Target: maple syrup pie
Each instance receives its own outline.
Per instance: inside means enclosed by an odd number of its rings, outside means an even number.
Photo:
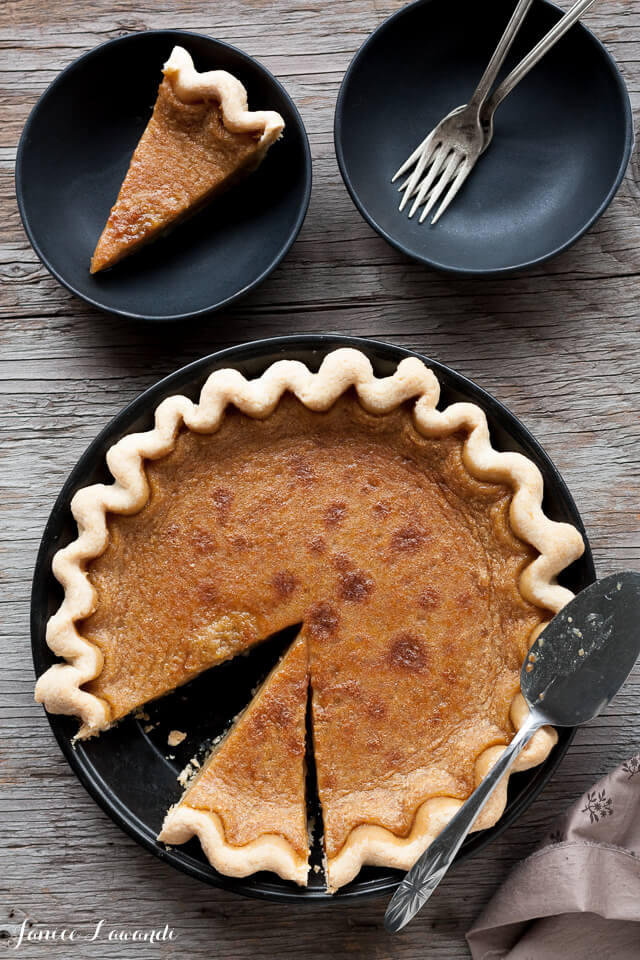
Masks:
[[[270,147],[282,134],[284,122],[279,113],[270,110],[248,111],[246,90],[237,78],[222,69],[198,74],[188,52],[177,45],[165,65],[153,113],[134,152],[126,175],[91,260],[90,273],[96,273],[112,266],[198,211],[214,197],[234,185],[258,167]]]
[[[350,348],[328,354],[316,374],[297,361],[279,360],[254,381],[229,368],[211,373],[197,403],[176,395],[159,404],[152,431],[125,436],[109,450],[106,460],[116,482],[81,489],[71,501],[80,536],[54,556],[53,571],[65,590],[64,602],[48,624],[47,643],[62,660],[39,678],[35,695],[50,711],[79,717],[79,738],[100,734],[126,715],[285,628],[299,625],[297,638],[167,815],[160,839],[174,845],[197,835],[211,864],[234,877],[267,868],[300,884],[306,883],[309,847],[306,828],[305,755],[315,766],[322,816],[328,890],[335,890],[351,880],[365,863],[408,869],[459,808],[523,722],[527,708],[519,690],[519,669],[536,633],[573,596],[555,577],[583,552],[583,540],[574,526],[549,520],[541,509],[543,482],[537,466],[520,454],[493,450],[484,411],[472,403],[457,403],[438,411],[439,385],[434,373],[417,357],[403,359],[392,376],[377,379],[365,354]],[[539,730],[511,768],[514,772],[543,762],[557,739],[552,728]],[[506,805],[506,781],[480,816],[475,830],[495,824]]]

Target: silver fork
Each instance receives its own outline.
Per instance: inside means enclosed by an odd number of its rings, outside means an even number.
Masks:
[[[415,165],[415,169],[398,190],[405,191],[399,207],[401,212],[410,199],[415,198],[408,214],[410,218],[424,202],[425,206],[418,220],[421,224],[447,188],[447,192],[431,222],[434,226],[456,195],[493,137],[493,120],[495,111],[505,98],[523,78],[596,0],[578,0],[489,96],[491,88],[533,0],[520,0],[495,51],[469,103],[455,108],[429,133],[402,165],[392,179],[393,183]]]

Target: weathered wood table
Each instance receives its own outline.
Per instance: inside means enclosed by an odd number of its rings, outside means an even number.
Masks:
[[[615,764],[638,749],[640,738],[640,668],[608,712],[581,732],[554,779],[521,820],[478,857],[452,872],[431,902],[402,936],[393,939],[382,931],[383,901],[296,908],[242,899],[205,886],[163,865],[125,836],[92,801],[62,758],[41,708],[34,703],[28,622],[30,580],[38,543],[53,501],[73,464],[100,428],[131,398],[177,366],[224,346],[279,333],[333,331],[369,335],[418,349],[469,375],[508,404],[542,442],[565,476],[584,517],[600,573],[640,566],[640,328],[640,233],[637,153],[617,198],[597,226],[570,251],[532,273],[486,282],[446,278],[422,268],[392,250],[367,227],[348,199],[333,156],[332,117],[338,86],[352,55],[371,30],[400,3],[396,0],[349,0],[323,4],[310,0],[231,0],[217,4],[178,0],[150,3],[55,0],[5,0],[0,6],[1,62],[0,311],[2,416],[0,423],[1,554],[0,936],[9,950],[25,917],[35,927],[93,929],[100,919],[116,930],[172,926],[176,940],[150,946],[98,941],[81,945],[25,943],[15,955],[55,958],[266,957],[466,958],[464,933],[511,866],[532,850],[557,813]],[[260,58],[286,85],[303,113],[314,158],[314,190],[306,225],[288,257],[262,287],[233,308],[192,326],[150,328],[109,318],[85,306],[57,284],[36,259],[21,229],[13,188],[13,161],[21,128],[38,96],[66,64],[97,43],[129,31],[166,27],[194,29],[234,43]],[[636,109],[640,106],[640,8],[630,0],[604,0],[586,18],[620,63]]]

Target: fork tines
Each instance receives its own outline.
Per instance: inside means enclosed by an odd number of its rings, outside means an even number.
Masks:
[[[448,187],[447,192],[430,224],[435,224],[456,195],[470,171],[472,165],[468,163],[466,155],[460,151],[443,144],[441,140],[437,139],[433,130],[420,144],[398,170],[392,179],[393,183],[415,165],[413,172],[398,189],[404,194],[398,209],[403,210],[410,199],[415,198],[408,214],[411,219],[419,207],[425,205],[418,222],[422,223]]]

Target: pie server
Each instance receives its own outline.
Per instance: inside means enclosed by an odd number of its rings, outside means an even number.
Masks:
[[[640,652],[640,572],[627,572],[613,575],[590,585],[556,615],[532,645],[521,671],[521,689],[530,711],[527,719],[486,776],[447,826],[426,850],[400,884],[386,911],[384,925],[389,932],[397,932],[405,926],[429,898],[447,871],[480,812],[516,757],[539,728],[545,725],[570,727],[587,722],[599,714],[613,698],[628,676]]]

